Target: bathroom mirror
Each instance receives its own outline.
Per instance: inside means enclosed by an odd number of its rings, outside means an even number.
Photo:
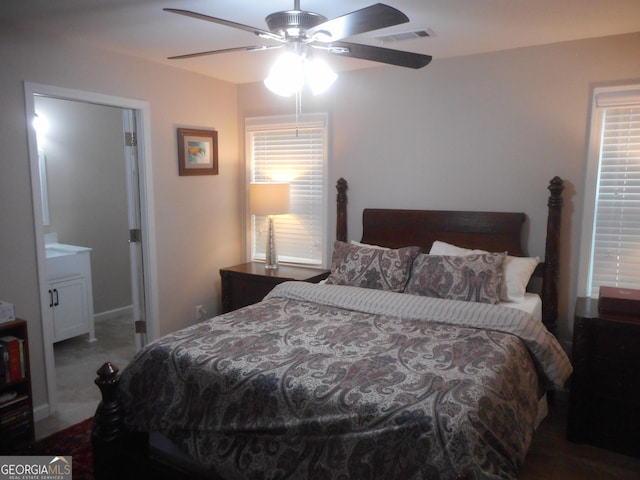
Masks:
[[[49,207],[48,196],[47,180],[46,157],[43,151],[39,149],[38,153],[38,157],[40,180],[40,187],[42,203],[43,224],[46,226],[50,225]]]

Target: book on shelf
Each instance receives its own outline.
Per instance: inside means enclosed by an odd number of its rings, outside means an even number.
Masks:
[[[4,385],[3,384],[8,382],[7,378],[6,377],[6,372],[5,349],[4,345],[0,343],[0,385]]]
[[[30,413],[28,408],[20,408],[22,409],[17,409],[7,414],[2,416],[0,420],[0,426],[3,428],[8,428],[12,426],[18,425],[22,425],[30,422]]]
[[[5,381],[8,382],[16,381],[24,378],[22,364],[24,364],[24,351],[23,340],[11,335],[0,337],[0,342],[4,347],[5,377]]]
[[[13,398],[0,404],[0,428],[1,436],[11,435],[14,432],[22,431],[31,428],[32,414],[28,396],[24,394],[13,397]]]
[[[19,349],[20,369],[20,373],[21,377],[20,378],[24,379],[26,376],[26,363],[24,351],[24,339],[20,338],[18,339],[19,343]]]
[[[2,434],[0,438],[7,439],[12,443],[16,442],[15,441],[23,438],[27,440],[30,438],[31,427],[31,423],[30,418],[22,422],[6,426],[1,427]],[[52,478],[59,478],[57,477],[49,477]],[[37,478],[35,477],[28,477],[31,478]],[[21,476],[16,478],[22,478]]]

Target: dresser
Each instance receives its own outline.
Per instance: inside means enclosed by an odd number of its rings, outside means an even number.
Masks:
[[[264,264],[256,262],[250,262],[221,269],[222,309],[224,313],[261,301],[277,284],[289,281],[303,281],[316,283],[328,277],[330,270],[307,267],[280,265],[278,269],[272,270],[265,269]]]
[[[571,383],[567,433],[570,441],[584,442],[629,455],[640,457],[640,317],[598,313],[598,299],[578,298],[575,309],[572,362],[574,367]]]

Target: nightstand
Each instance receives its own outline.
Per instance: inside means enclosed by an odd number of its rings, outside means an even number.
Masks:
[[[222,309],[224,313],[261,301],[277,284],[295,280],[316,283],[328,277],[330,270],[307,267],[281,265],[275,270],[266,270],[263,263],[249,262],[220,270],[222,295]]]
[[[640,317],[598,313],[598,299],[578,298],[575,310],[572,363],[574,368],[571,383],[567,434],[570,441],[588,443],[640,458]]]

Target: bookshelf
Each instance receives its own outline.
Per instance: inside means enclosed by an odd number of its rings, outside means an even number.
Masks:
[[[20,319],[7,322],[0,323],[0,360],[2,364],[0,368],[0,455],[11,453],[30,444],[34,439],[34,424],[29,363],[27,321]]]

